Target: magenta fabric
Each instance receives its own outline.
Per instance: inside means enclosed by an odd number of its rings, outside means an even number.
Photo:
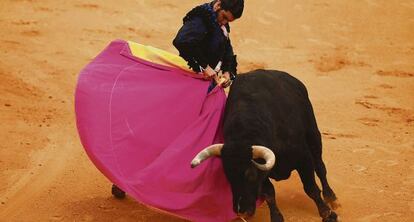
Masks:
[[[81,71],[78,81],[75,97],[75,106],[78,129],[82,143],[88,155],[95,165],[109,180],[117,185],[135,199],[144,204],[192,221],[209,222],[229,221],[235,217],[232,208],[231,190],[223,171],[220,159],[215,157],[210,159],[193,170],[190,166],[191,160],[200,150],[214,143],[222,142],[221,123],[226,98],[223,88],[217,87],[207,95],[207,90],[210,83],[201,79],[199,75],[175,68],[156,64],[142,60],[131,55],[127,42],[118,40],[112,43]]]

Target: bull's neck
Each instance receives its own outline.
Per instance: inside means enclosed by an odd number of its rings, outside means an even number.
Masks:
[[[225,141],[237,141],[244,144],[254,145],[271,146],[272,144],[272,133],[273,129],[270,128],[271,124],[263,121],[248,121],[246,122],[230,124],[234,126],[227,127],[227,131],[224,136]]]

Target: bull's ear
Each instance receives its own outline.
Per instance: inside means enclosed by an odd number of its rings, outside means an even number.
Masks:
[[[212,145],[207,147],[201,151],[195,156],[191,162],[191,168],[194,168],[200,164],[205,160],[212,156],[220,156],[221,154],[221,149],[223,148],[223,144],[214,144]]]
[[[263,171],[268,171],[272,169],[275,163],[276,159],[276,158],[273,152],[269,148],[262,146],[255,145],[253,146],[252,147],[253,158],[252,160],[253,164],[259,169]],[[253,160],[253,159],[257,158],[261,158],[265,160],[267,162],[264,164],[260,164]]]

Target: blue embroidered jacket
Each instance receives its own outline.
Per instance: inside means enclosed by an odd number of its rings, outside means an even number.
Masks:
[[[229,38],[225,36],[217,21],[216,13],[213,10],[211,3],[207,3],[196,7],[189,12],[183,19],[183,25],[178,32],[172,44],[178,49],[180,56],[186,60],[190,68],[197,72],[200,72],[200,65],[203,69],[209,65],[214,69],[219,61],[222,61],[221,69],[223,72],[228,71],[231,73],[231,78],[234,79],[237,72],[237,67],[236,56],[234,55],[232,46]],[[230,28],[227,23],[226,28],[228,33],[230,32]]]

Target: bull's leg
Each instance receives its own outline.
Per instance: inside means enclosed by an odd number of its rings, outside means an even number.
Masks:
[[[113,183],[111,191],[113,196],[118,199],[124,199],[126,195],[126,193],[121,189],[114,184]]]
[[[337,214],[329,208],[327,204],[323,201],[320,194],[321,192],[315,180],[314,167],[311,158],[306,158],[303,162],[303,164],[298,170],[300,177],[304,187],[304,189],[307,195],[316,203],[319,213],[323,220],[321,221],[326,222],[336,222],[337,220]]]
[[[315,171],[321,182],[322,186],[322,190],[323,196],[325,201],[332,206],[335,210],[338,205],[337,205],[335,201],[337,198],[335,194],[329,185],[327,179],[327,171],[324,163],[322,159],[322,142],[320,133],[316,126],[316,121],[313,116],[312,118],[314,121],[315,127],[314,129],[309,131],[307,135],[307,142],[309,146],[310,151],[312,155],[315,166]]]
[[[270,211],[271,222],[282,222],[285,220],[284,219],[278,208],[276,204],[275,195],[275,190],[271,182],[270,183],[270,179],[266,179],[263,183],[262,190],[262,194],[264,197],[266,201]]]
[[[315,160],[315,171],[321,182],[322,186],[322,191],[325,202],[331,205],[332,208],[335,209],[339,206],[335,201],[338,199],[328,183],[327,178],[327,171],[324,162],[323,162],[321,157],[319,157],[319,158]]]

